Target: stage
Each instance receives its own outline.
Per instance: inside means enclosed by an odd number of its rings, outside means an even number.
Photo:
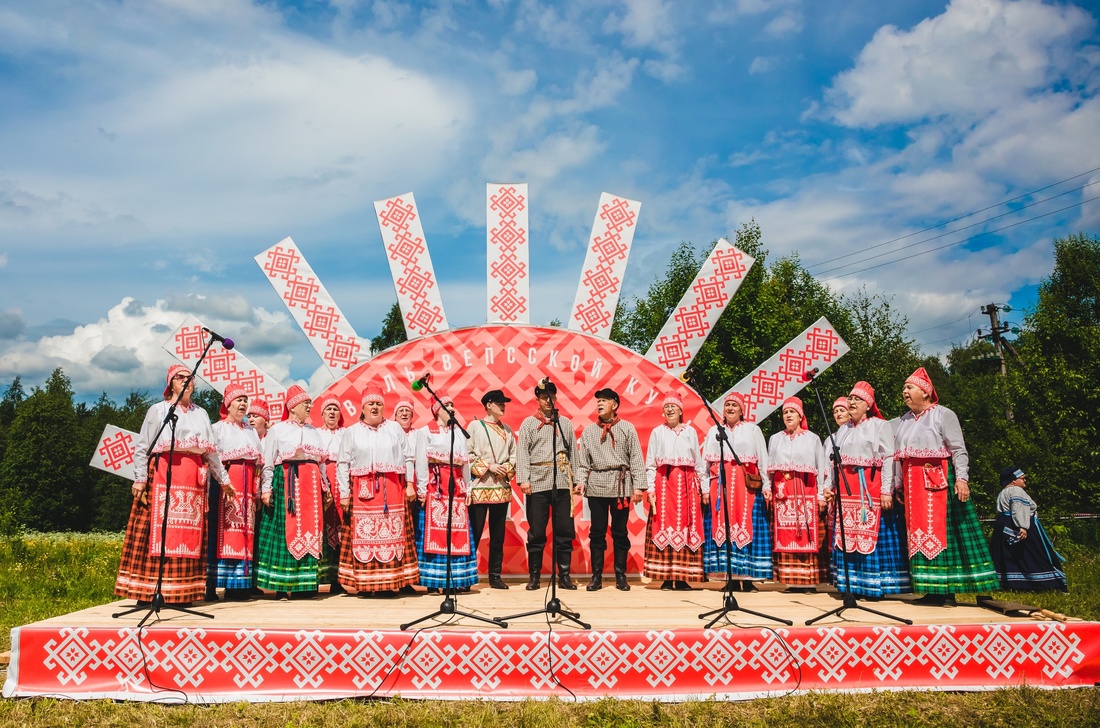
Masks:
[[[896,600],[866,602],[867,606],[913,620],[912,627],[854,609],[806,628],[804,621],[840,606],[836,595],[782,593],[770,584],[759,592],[736,595],[741,607],[795,621],[793,628],[736,611],[730,621],[705,630],[698,615],[723,604],[717,583],[691,592],[665,592],[635,582],[632,591],[558,591],[563,603],[593,627],[585,630],[538,615],[510,622],[505,630],[460,617],[443,626],[444,617],[403,632],[397,626],[433,612],[442,602],[439,595],[374,598],[324,594],[313,600],[231,602],[197,605],[214,620],[166,611],[139,633],[135,628],[143,612],[114,620],[110,615],[133,602],[106,604],[24,626],[12,631],[12,654],[3,696],[47,696],[75,699],[99,698],[167,702],[275,701],[398,696],[417,699],[631,698],[673,701],[710,698],[737,699],[812,690],[851,691],[911,689],[982,690],[1021,685],[1050,688],[1091,686],[1100,681],[1100,623],[1045,621],[1009,616],[973,606],[929,607]],[[459,598],[459,609],[489,618],[542,608],[547,591],[527,592],[516,582],[508,592],[481,587]]]

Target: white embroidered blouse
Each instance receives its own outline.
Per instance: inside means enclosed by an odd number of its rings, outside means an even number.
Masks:
[[[957,415],[948,408],[937,405],[933,405],[918,416],[909,411],[900,418],[895,435],[895,456],[899,472],[901,461],[909,457],[936,458],[950,458],[953,462],[956,480],[969,481],[968,456],[960,424]]]
[[[350,498],[351,477],[379,472],[404,474],[407,482],[411,482],[414,472],[414,451],[410,440],[399,424],[391,420],[384,420],[376,428],[360,422],[343,429],[337,457],[337,481],[341,499]]]
[[[663,423],[651,430],[646,456],[646,477],[648,489],[652,491],[655,485],[657,469],[660,465],[688,466],[694,469],[702,487],[706,466],[701,454],[697,431],[691,424],[681,424],[678,428],[674,429]]]
[[[229,484],[229,479],[217,454],[216,441],[207,411],[193,404],[189,407],[178,406],[175,411],[177,418],[175,429],[175,452],[199,453],[218,483]],[[154,443],[153,440],[168,414],[171,403],[165,400],[154,404],[149,408],[135,442],[134,463],[135,483],[142,484],[147,482],[148,457],[152,454],[167,453],[172,447],[172,426],[165,426]]]
[[[730,444],[725,447],[725,459],[733,463],[733,457],[730,451],[730,446],[743,464],[756,464],[763,481],[762,488],[770,491],[769,460],[768,448],[761,430],[756,424],[741,420],[733,427],[725,427]],[[704,460],[708,463],[720,461],[720,445],[717,439],[717,426],[712,426],[708,431],[702,447]],[[708,467],[704,481],[704,488],[709,488],[710,476]]]

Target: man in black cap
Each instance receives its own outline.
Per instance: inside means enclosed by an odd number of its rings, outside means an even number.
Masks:
[[[511,428],[502,421],[507,403],[511,401],[500,389],[486,392],[481,399],[486,415],[483,419],[469,424],[470,439],[468,445],[471,458],[471,481],[469,513],[473,530],[473,547],[476,551],[487,521],[489,526],[488,582],[492,589],[509,589],[501,577],[506,523],[512,495],[511,480],[516,470],[516,452],[515,437]]]
[[[559,416],[555,407],[556,387],[553,382],[544,379],[534,388],[539,410],[523,421],[518,433],[516,479],[526,497],[526,511],[529,527],[527,544],[529,579],[526,590],[539,589],[542,562],[546,541],[546,527],[552,511],[553,536],[558,568],[558,588],[570,590],[577,589],[570,577],[572,547],[575,531],[573,518],[572,473],[571,463],[574,458],[574,431],[571,422],[565,416]],[[552,488],[556,484],[556,496]]]
[[[590,543],[592,578],[585,590],[594,591],[601,589],[609,514],[614,552],[614,564],[617,590],[628,591],[630,587],[625,576],[630,544],[627,526],[631,504],[642,501],[648,486],[640,442],[634,425],[618,418],[619,396],[613,389],[603,388],[595,393],[598,419],[582,431],[577,459],[576,478],[581,494],[588,498],[591,516]]]

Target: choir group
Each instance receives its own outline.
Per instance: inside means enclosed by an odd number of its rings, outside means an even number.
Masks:
[[[451,425],[454,399],[440,394],[429,425],[413,429],[413,405],[403,398],[389,411],[383,389],[372,385],[363,393],[358,421],[348,424],[336,398],[321,398],[321,427],[309,424],[313,400],[296,384],[288,389],[282,421],[271,424],[268,406],[234,383],[225,388],[220,421],[212,426],[206,412],[192,403],[189,370],[179,365],[169,368],[163,401],[150,407],[136,444],[134,498],[114,593],[147,604],[156,593],[162,551],[161,595],[170,604],[217,598],[214,585],[229,599],[246,599],[273,591],[277,599],[315,595],[319,589],[370,595],[468,590],[478,582],[477,547],[488,525],[488,587],[507,590],[502,574],[504,540],[514,480],[526,501],[528,590],[540,588],[549,525],[554,541],[559,589],[577,589],[570,575],[577,496],[587,499],[590,515],[591,592],[603,588],[607,535],[610,530],[616,589],[628,591],[629,517],[639,502],[648,510],[643,574],[670,590],[685,590],[720,573],[730,589],[752,591],[759,580],[776,580],[792,591],[811,591],[826,582],[866,598],[919,591],[925,604],[952,605],[956,593],[996,590],[1002,584],[970,498],[967,450],[956,413],[938,404],[937,392],[923,367],[907,378],[902,394],[909,411],[893,423],[882,419],[870,384],[859,382],[832,406],[837,433],[825,443],[809,429],[801,400],[792,396],[782,403],[783,429],[766,440],[758,425],[744,420],[745,400],[732,392],[722,404],[723,427],[712,426],[703,437],[684,417],[684,403],[673,393],[660,400],[662,423],[654,428],[644,451],[634,425],[618,417],[620,395],[607,387],[595,393],[596,420],[579,431],[555,409],[556,386],[546,379],[535,388],[537,407],[515,433],[503,420],[509,399],[500,389],[483,393],[484,418],[466,424],[469,440]],[[1009,545],[993,542],[998,563],[1018,552],[1033,525],[1018,523],[1026,507],[1022,472],[1016,471],[997,526],[1014,539]],[[1065,587],[1064,575],[1056,568],[1033,581],[1026,563],[1014,588]],[[158,431],[176,400],[174,427]],[[1044,535],[1033,537],[1030,550],[1049,547]]]

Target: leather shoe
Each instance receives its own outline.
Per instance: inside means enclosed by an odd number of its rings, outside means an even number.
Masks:
[[[510,587],[503,581],[499,575],[495,576],[490,576],[488,582],[489,586],[493,589],[502,589],[506,590]]]
[[[627,580],[625,573],[616,573],[616,589],[623,591],[629,591],[631,588]]]
[[[568,590],[576,590],[577,586],[572,581],[568,573],[561,573],[558,578],[558,588]]]
[[[673,583],[670,579],[662,582],[660,590],[665,591],[669,591],[673,590]]]
[[[540,574],[531,574],[528,582],[525,588],[526,590],[531,591],[538,590],[540,587]]]
[[[585,589],[590,592],[595,591],[602,589],[602,575],[593,575],[590,581],[586,586]]]

